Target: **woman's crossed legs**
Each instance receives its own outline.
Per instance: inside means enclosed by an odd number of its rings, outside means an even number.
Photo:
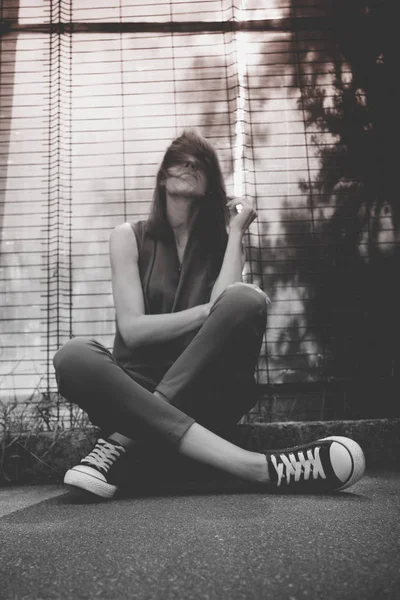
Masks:
[[[152,392],[133,379],[116,361],[109,351],[96,341],[74,337],[55,354],[54,363],[60,394],[86,411],[94,424],[113,433],[105,440],[100,439],[91,453],[66,474],[65,482],[88,490],[104,497],[112,497],[118,488],[107,480],[111,467],[130,444],[130,440],[139,438],[149,443],[153,440],[163,440],[185,456],[249,481],[266,483],[270,480],[271,465],[274,480],[284,481],[283,472],[287,470],[286,482],[294,475],[298,481],[302,472],[317,479],[318,470],[326,475],[320,463],[319,452],[305,458],[302,454],[287,464],[280,459],[275,465],[262,454],[245,450],[234,445],[210,430],[223,431],[224,427],[238,421],[255,403],[254,370],[260,350],[266,319],[266,295],[253,285],[235,284],[226,289],[215,302],[209,316],[199,332]],[[329,474],[332,480],[332,465],[328,456]]]

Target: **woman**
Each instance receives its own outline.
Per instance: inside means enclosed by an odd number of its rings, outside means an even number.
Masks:
[[[195,132],[184,132],[167,150],[158,173],[151,213],[147,221],[119,225],[111,232],[110,247],[113,293],[116,312],[116,334],[112,353],[93,339],[73,338],[55,354],[54,363],[60,394],[87,412],[91,421],[107,434],[99,438],[92,452],[66,473],[64,482],[105,498],[113,497],[118,488],[113,478],[114,468],[129,448],[139,440],[142,446],[164,441],[179,454],[246,480],[265,485],[267,489],[288,489],[312,491],[344,489],[358,480],[365,469],[362,449],[353,441],[344,437],[328,438],[304,446],[267,454],[247,451],[229,442],[225,434],[256,402],[254,372],[266,324],[267,295],[256,286],[242,283],[244,260],[242,237],[257,213],[246,199],[227,199],[217,155],[209,143]]]

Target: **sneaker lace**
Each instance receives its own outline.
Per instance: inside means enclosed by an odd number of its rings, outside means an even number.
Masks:
[[[278,479],[277,484],[278,488],[285,479],[287,484],[289,484],[293,475],[295,483],[296,482],[309,480],[311,473],[313,479],[321,478],[326,479],[326,475],[324,471],[320,456],[320,447],[316,446],[313,454],[312,449],[308,449],[305,456],[303,451],[296,451],[297,459],[294,452],[287,454],[283,453],[279,455],[280,463],[273,453],[270,458],[273,465],[277,473]]]
[[[107,472],[115,461],[124,451],[123,447],[118,447],[100,438],[93,449],[81,462],[90,465],[103,472]]]

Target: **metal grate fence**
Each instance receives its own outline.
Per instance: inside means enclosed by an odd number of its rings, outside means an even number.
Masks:
[[[4,0],[1,8],[0,71],[0,142],[1,312],[0,399],[36,407],[50,428],[53,421],[74,425],[79,417],[60,402],[54,410],[56,390],[52,362],[55,350],[72,336],[92,336],[111,348],[115,328],[107,247],[110,231],[116,224],[146,217],[149,208],[157,169],[168,143],[185,128],[196,127],[217,149],[230,194],[251,196],[259,212],[246,237],[246,280],[262,286],[273,300],[257,372],[258,381],[273,402],[280,393],[291,401],[300,393],[328,400],[330,406],[364,394],[364,413],[359,399],[347,415],[369,415],[380,403],[366,392],[395,388],[399,365],[397,342],[399,297],[394,284],[399,264],[399,211],[397,198],[393,196],[395,164],[387,148],[392,133],[391,120],[397,110],[388,69],[394,53],[384,34],[389,24],[385,2],[370,4],[318,1],[272,1],[262,8],[257,0],[242,1],[240,7],[227,0],[116,2],[84,0]],[[261,403],[249,418],[263,420],[270,409]]]

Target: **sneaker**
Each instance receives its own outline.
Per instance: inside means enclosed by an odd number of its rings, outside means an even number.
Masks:
[[[101,438],[99,438],[93,450],[77,465],[67,471],[64,478],[64,484],[82,489],[98,496],[109,499],[114,496],[119,486],[111,484],[109,478],[111,468],[117,459],[124,455],[126,451],[124,447],[120,445],[116,445]]]
[[[358,443],[346,437],[336,436],[331,436],[312,443],[281,450],[269,451],[266,455],[269,467],[271,482],[276,491],[301,492],[305,493],[320,492],[332,492],[346,489],[361,479],[365,470],[365,458],[362,450]]]

